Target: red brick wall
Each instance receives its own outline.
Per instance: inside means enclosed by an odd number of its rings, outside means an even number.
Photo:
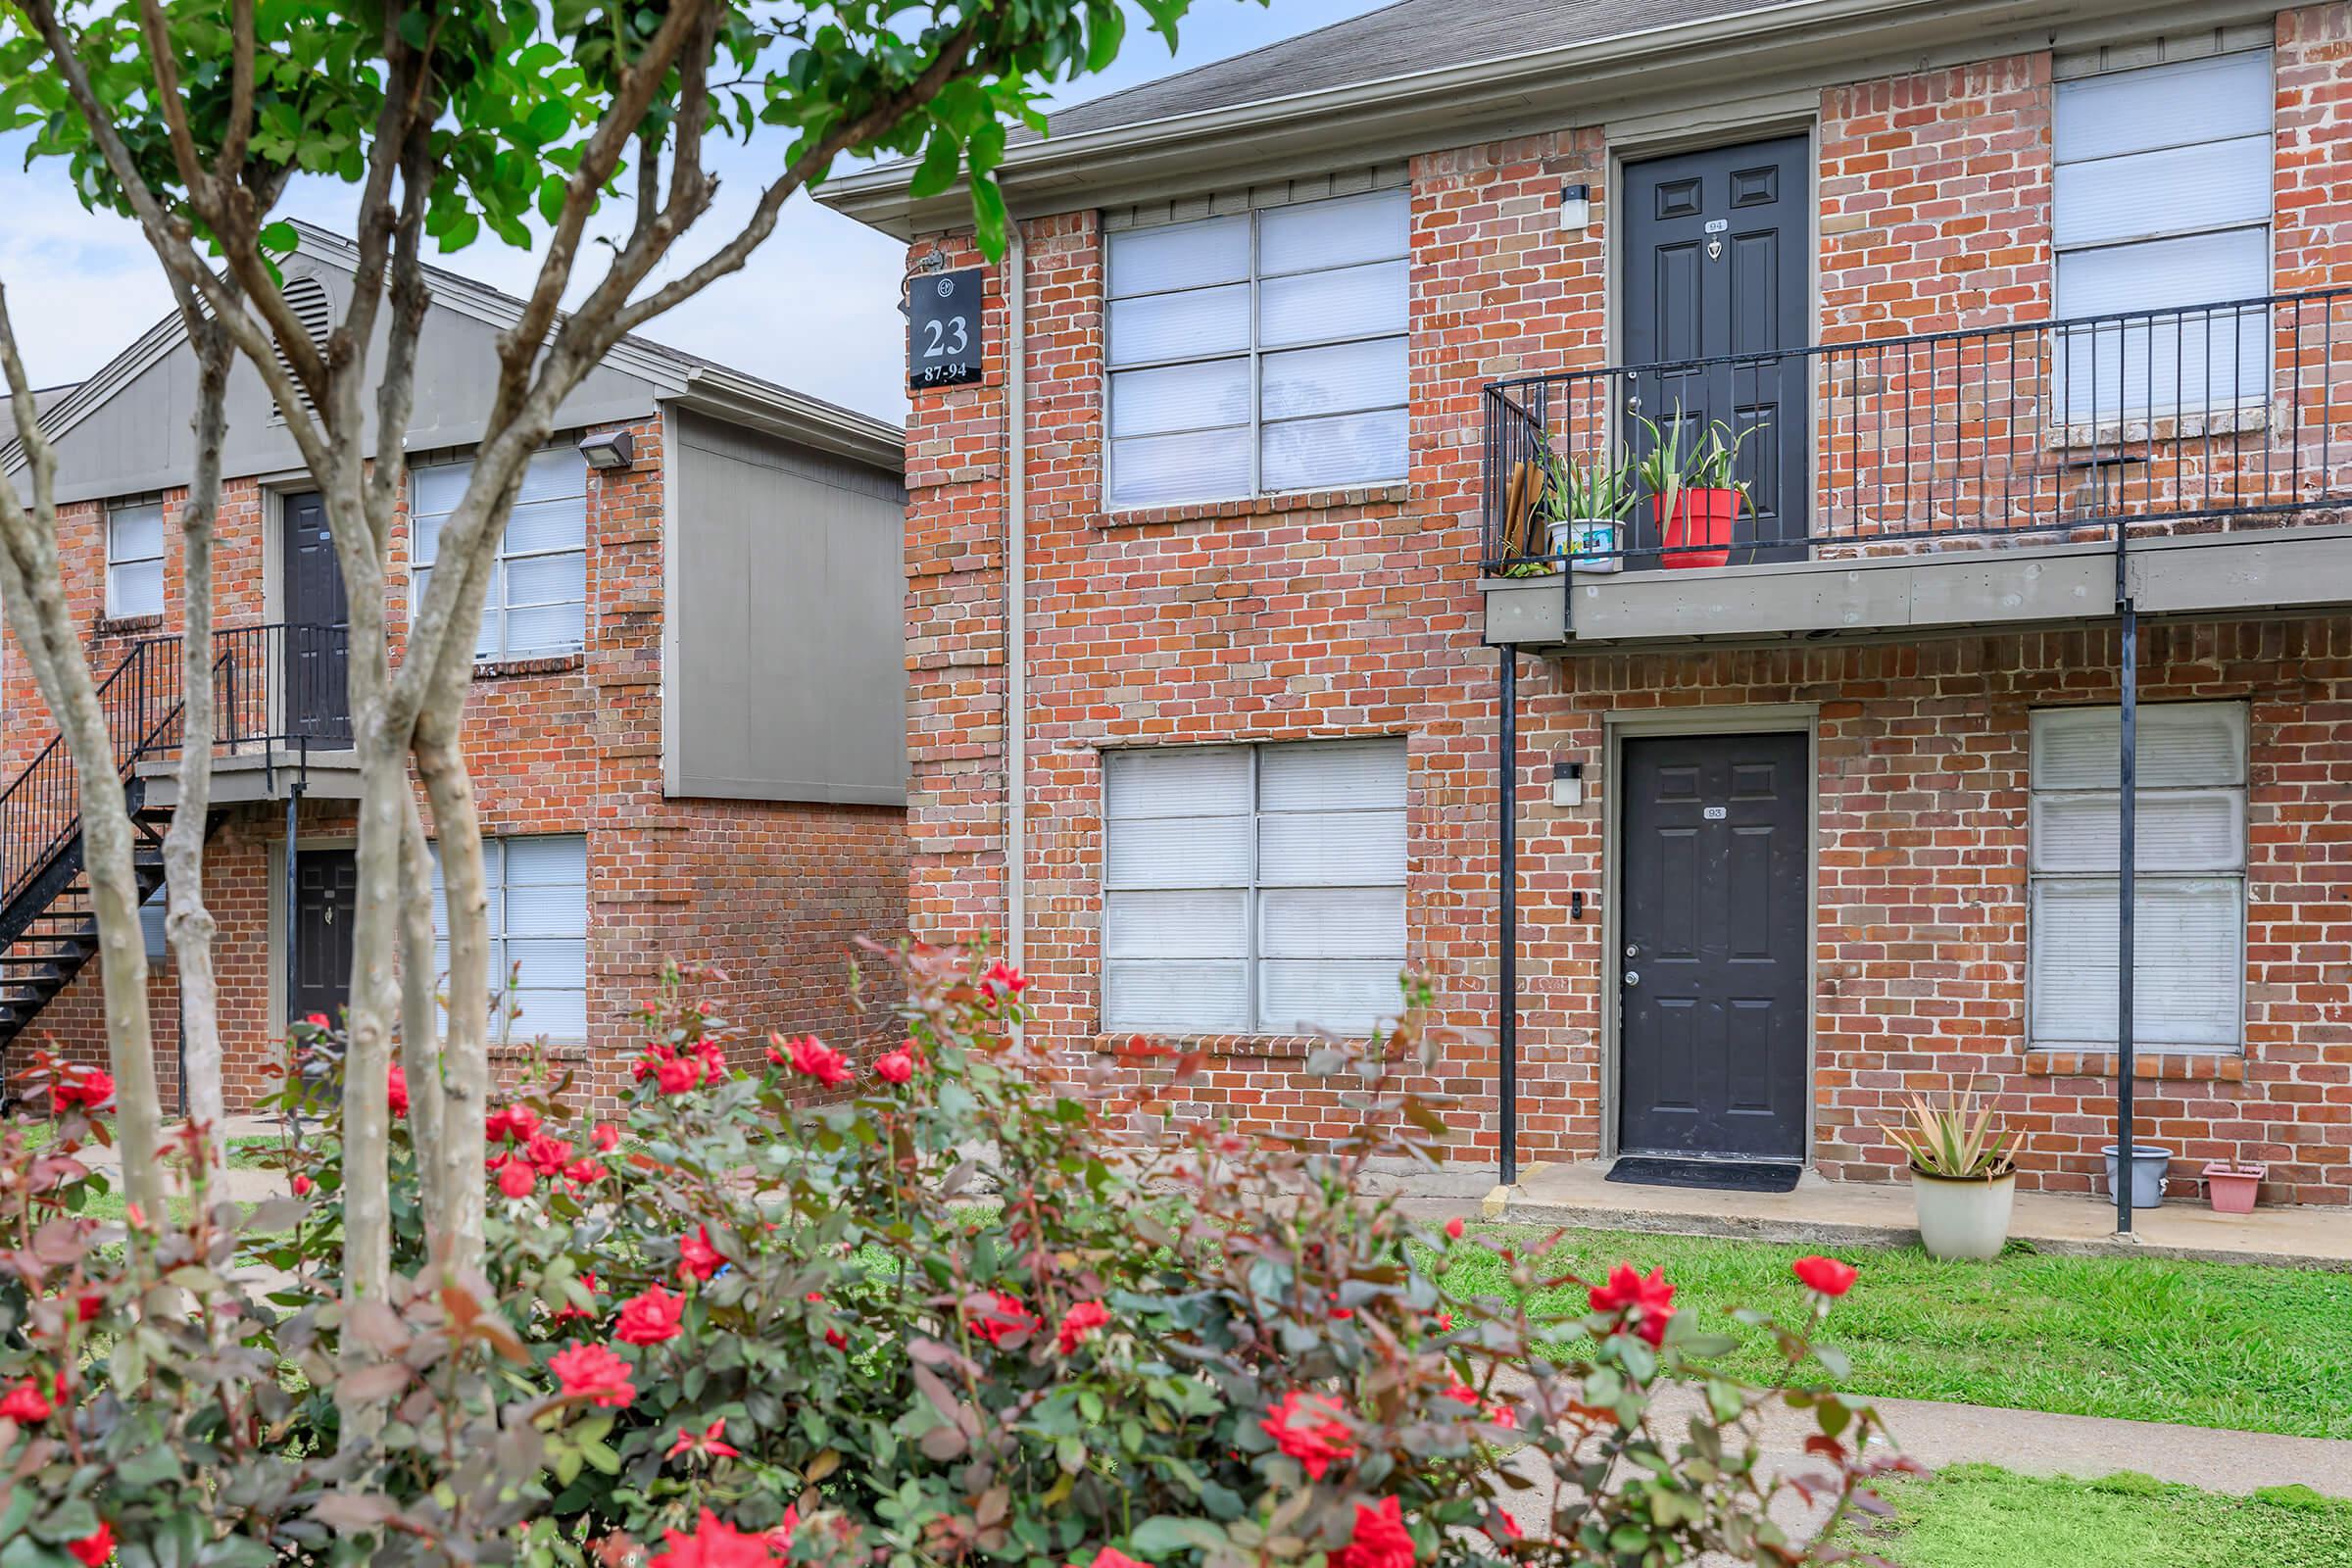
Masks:
[[[881,808],[665,799],[662,787],[662,479],[660,421],[634,426],[639,462],[625,474],[590,470],[588,646],[578,657],[482,667],[467,702],[465,744],[486,836],[585,832],[589,851],[589,1028],[586,1043],[557,1053],[579,1072],[585,1094],[609,1099],[622,1080],[633,1040],[629,1015],[651,994],[665,960],[717,965],[729,978],[723,994],[729,1018],[759,1031],[817,1029],[849,1038],[848,976],[857,935],[891,936],[906,928],[905,812]],[[232,820],[207,850],[207,900],[217,918],[227,1101],[238,1107],[270,1087],[260,1067],[275,1055],[269,1001],[275,957],[267,939],[271,844],[283,842],[283,805],[254,808]],[[226,626],[265,619],[260,491],[249,479],[229,482],[218,554],[219,620]],[[29,1033],[93,1060],[104,1054],[99,970],[94,962],[45,1011]],[[61,522],[61,553],[77,615],[103,612],[102,509],[91,506]],[[5,748],[9,777],[46,737],[46,711],[14,641],[5,650],[5,686],[11,718]],[[176,994],[169,959],[151,979],[159,1061],[172,1076]],[[306,803],[300,832],[348,843],[353,819],[341,804]],[[406,514],[393,532],[395,658],[406,617]],[[167,516],[167,625],[178,624],[182,575],[175,522]],[[111,670],[124,640],[103,626],[92,638],[93,667]]]
[[[1437,977],[1443,1025],[1492,1031],[1495,968],[1495,655],[1479,644],[1480,386],[1491,378],[1606,363],[1607,147],[1592,128],[1425,153],[1411,161],[1410,479],[1393,488],[1106,514],[1102,498],[1102,245],[1091,213],[1028,223],[1027,956],[1041,1027],[1074,1049],[1098,1048],[1102,748],[1400,733],[1408,747],[1408,955]],[[2023,1042],[2026,711],[2037,703],[2113,701],[2112,635],[2090,631],[1800,652],[1658,654],[1522,662],[1520,1133],[1524,1157],[1590,1157],[1604,1146],[1599,995],[1603,711],[1796,702],[1819,707],[1822,808],[1816,1161],[1834,1176],[1880,1178],[1889,1167],[1873,1128],[1900,1089],[1983,1075],[2029,1132],[2029,1182],[2079,1190],[2088,1183],[2112,1087],[2075,1063],[2027,1060]],[[2254,703],[2246,1059],[2222,1069],[2169,1060],[2142,1093],[2142,1131],[2177,1145],[2187,1163],[2228,1152],[2274,1162],[2273,1199],[2352,1201],[2352,722],[2343,627],[2317,622],[2151,628],[2143,652],[2147,697],[2227,696]],[[2046,317],[2050,309],[2050,57],[2039,54],[1824,88],[1819,130],[1822,338],[1873,338]],[[913,921],[925,934],[966,938],[1003,922],[1004,365],[993,357],[985,383],[917,396],[908,425]],[[2352,279],[2340,110],[2352,12],[2337,4],[2279,21],[2279,288]],[[1197,1104],[1257,1128],[1330,1132],[1338,1087],[1303,1072],[1300,1041],[1219,1039]],[[1429,1085],[1463,1097],[1455,1121],[1481,1158],[1494,1150],[1492,1045],[1450,1046]],[[1589,804],[1555,811],[1542,797],[1553,757],[1585,761]],[[1555,205],[1564,179],[1592,186],[1592,222],[1563,234]],[[912,253],[974,263],[968,235],[920,238]]]

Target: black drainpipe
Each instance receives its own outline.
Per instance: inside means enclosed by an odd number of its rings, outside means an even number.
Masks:
[[[2134,932],[2136,792],[2136,683],[2137,636],[2136,610],[2126,581],[2122,521],[2118,521],[2117,589],[2120,623],[2120,705],[2121,728],[2119,823],[2117,1173],[2114,1181],[2118,1235],[2132,1231],[2132,1198],[2134,1144]]]
[[[1517,1138],[1516,984],[1516,801],[1517,795],[1516,645],[1506,644],[1499,647],[1499,866],[1498,1093],[1499,1180],[1504,1187],[1516,1185],[1518,1170]]]

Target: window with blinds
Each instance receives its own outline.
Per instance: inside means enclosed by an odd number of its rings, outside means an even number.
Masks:
[[[2138,710],[2133,982],[2135,1046],[2142,1050],[2227,1052],[2239,1049],[2244,928],[2246,709],[2238,704],[2167,704]],[[2032,715],[2029,1011],[2032,1041],[2037,1049],[2112,1050],[2117,1043],[2118,864],[2120,838],[2120,709],[2046,709]]]
[[[584,835],[556,835],[484,840],[487,904],[494,1033],[511,1025],[514,1038],[575,1043],[585,1041],[587,872]],[[448,922],[437,845],[432,889],[437,973],[445,977],[448,969]]]
[[[107,515],[108,567],[107,572],[107,612],[110,618],[120,619],[158,616],[164,612],[164,575],[165,540],[163,508],[160,502],[111,508]]]
[[[1369,1033],[1397,1013],[1405,950],[1405,746],[1401,739],[1112,752],[1104,757],[1103,1022],[1107,1029],[1205,1033]]]
[[[2069,420],[2114,414],[2212,407],[2259,396],[2266,380],[2270,314],[2267,307],[2180,312],[2177,309],[2257,299],[2272,292],[2272,56],[2261,49],[2059,82],[2054,103],[2053,239],[2056,255],[2056,310],[2061,318],[2123,317],[2062,334],[2062,386]]]
[[[1406,472],[1407,192],[1392,189],[1195,221],[1118,231],[1107,236],[1108,493],[1112,508],[1128,508],[1394,480]]]
[[[543,451],[530,458],[496,557],[477,637],[476,658],[490,660],[560,656],[581,651],[585,637],[585,560],[587,463],[576,449],[565,447]],[[411,613],[421,604],[436,557],[440,528],[463,500],[473,467],[470,460],[412,469]]]

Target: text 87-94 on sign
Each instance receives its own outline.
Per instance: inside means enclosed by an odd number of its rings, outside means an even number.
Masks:
[[[909,389],[919,390],[976,382],[982,378],[984,356],[982,328],[985,269],[976,268],[914,277],[908,285]]]

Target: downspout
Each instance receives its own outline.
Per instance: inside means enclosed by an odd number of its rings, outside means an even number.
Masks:
[[[1006,537],[1004,550],[1005,703],[1004,729],[1005,760],[1005,956],[1016,969],[1023,959],[1025,923],[1026,734],[1025,508],[1026,457],[1025,381],[1026,253],[1023,227],[1017,218],[1010,220],[1005,282],[1008,315],[1006,368],[1007,465],[1006,469]]]

